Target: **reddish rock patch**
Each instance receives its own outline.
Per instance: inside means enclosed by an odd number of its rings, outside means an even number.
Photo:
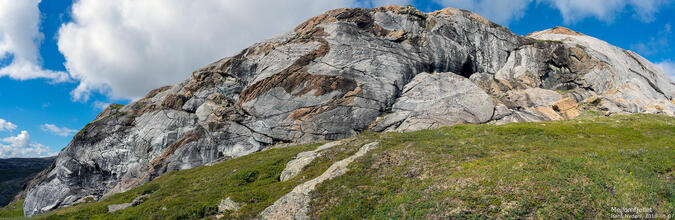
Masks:
[[[545,30],[546,33],[559,34],[577,36],[585,36],[585,35],[579,32],[571,30],[565,27],[562,27],[558,26],[560,27],[555,27],[551,29]],[[527,35],[528,37],[538,32],[534,32]]]
[[[501,27],[501,26],[477,14],[467,10],[452,8],[448,7],[440,10],[428,13],[428,14],[433,15],[446,15],[451,16],[460,15],[470,19],[474,21],[477,21],[486,24],[490,27]]]
[[[359,84],[356,88],[343,94],[341,97],[335,98],[324,104],[319,106],[314,107],[300,108],[293,112],[287,117],[296,120],[296,124],[298,124],[302,121],[310,118],[314,116],[334,109],[340,106],[347,106],[353,102],[356,97],[362,95],[361,85]]]
[[[171,109],[180,110],[187,98],[179,94],[171,93],[165,97],[161,104],[161,109]]]
[[[454,15],[458,15],[462,13],[459,9],[449,7],[447,8],[446,8],[439,10],[428,13],[428,14],[433,15],[440,15],[440,14],[452,16]]]
[[[199,127],[190,131],[174,142],[166,148],[164,150],[160,156],[152,161],[148,165],[149,171],[147,173],[151,175],[157,173],[157,170],[165,168],[166,164],[166,160],[178,150],[182,147],[187,144],[198,140],[205,135],[204,128]],[[158,173],[163,173],[166,171],[162,171]]]
[[[388,36],[389,31],[376,24],[374,19],[371,17],[371,12],[381,11],[379,12],[388,11],[392,11],[396,13],[404,13],[413,14],[425,17],[425,15],[415,9],[409,9],[408,7],[394,6],[387,6],[373,9],[355,8],[356,9],[346,8],[331,10],[321,15],[311,18],[295,28],[295,32],[302,35],[316,29],[318,25],[337,22],[339,21],[353,23],[360,29],[370,32],[377,36],[382,37]]]
[[[148,99],[152,98],[158,94],[167,90],[173,87],[171,86],[165,86],[163,87],[157,88],[150,91],[143,99]]]
[[[583,36],[585,35],[579,32],[575,31],[574,31],[564,27],[556,27],[552,29],[551,28],[550,33],[558,34],[573,35],[579,36]]]
[[[322,43],[319,48],[301,57],[297,60],[289,67],[274,75],[257,82],[252,85],[247,87],[240,95],[240,104],[248,102],[276,87],[282,87],[287,93],[291,93],[298,88],[303,88],[292,95],[296,96],[300,96],[314,90],[313,95],[318,96],[337,90],[348,91],[353,90],[356,86],[356,82],[350,79],[339,76],[314,75],[307,72],[306,66],[318,58],[325,56],[330,49],[327,41],[322,38],[325,34],[322,28],[315,28],[309,35],[309,39]]]

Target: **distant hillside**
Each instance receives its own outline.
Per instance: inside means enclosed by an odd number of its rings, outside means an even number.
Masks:
[[[618,213],[611,207],[648,207],[652,214],[675,215],[675,182],[672,177],[675,166],[675,118],[661,115],[600,116],[590,111],[574,120],[518,123],[502,125],[460,125],[407,133],[391,132],[377,133],[369,132],[328,144],[318,144],[277,147],[215,164],[169,173],[131,190],[94,202],[90,198],[74,206],[58,209],[32,218],[38,219],[211,219],[216,216],[225,219],[289,219],[289,215],[319,219],[607,219]],[[23,200],[0,209],[0,217],[21,217]]]
[[[0,205],[4,206],[13,200],[14,196],[22,190],[24,185],[38,173],[51,165],[56,157],[49,157],[47,158],[20,158],[0,159]]]

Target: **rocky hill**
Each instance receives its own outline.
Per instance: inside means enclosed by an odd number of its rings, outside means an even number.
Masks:
[[[591,109],[605,114],[646,113],[675,115],[675,84],[651,63],[635,53],[615,47],[603,41],[560,27],[520,36],[471,12],[450,8],[430,13],[423,13],[411,7],[388,6],[374,9],[340,9],[328,11],[301,24],[291,31],[252,46],[234,56],[226,58],[193,72],[191,78],[175,85],[155,89],[142,99],[125,106],[111,105],[75,136],[72,141],[58,156],[52,169],[36,177],[25,198],[24,213],[29,216],[93,199],[98,200],[129,190],[171,171],[193,168],[219,160],[243,156],[277,144],[302,143],[348,138],[365,131],[410,131],[466,123],[502,123],[574,119],[581,110]]]
[[[0,206],[4,206],[13,200],[24,188],[27,184],[35,175],[49,167],[53,162],[55,158],[53,157],[48,157],[46,158],[16,158],[0,159]]]
[[[582,111],[581,115],[572,120],[512,123],[503,125],[467,124],[413,132],[366,132],[351,138],[315,144],[265,148],[266,150],[208,165],[169,173],[123,193],[119,193],[98,201],[90,199],[80,204],[37,215],[32,219],[335,219],[604,219],[634,216],[666,218],[675,214],[675,203],[672,196],[675,192],[675,147],[672,143],[675,136],[675,117],[651,114],[617,115],[605,116],[599,112]],[[22,217],[22,201],[0,208],[0,218]],[[647,207],[642,211],[616,210],[618,207]]]

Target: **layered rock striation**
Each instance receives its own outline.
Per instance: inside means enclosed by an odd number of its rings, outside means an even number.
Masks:
[[[589,108],[608,113],[646,113],[675,114],[675,84],[651,63],[633,52],[614,47],[603,41],[563,28],[554,28],[524,36],[520,36],[471,12],[450,8],[430,13],[423,13],[411,7],[388,6],[374,9],[336,9],[310,19],[288,32],[250,47],[233,56],[218,61],[194,72],[189,79],[175,85],[155,89],[142,99],[125,106],[110,106],[73,138],[72,142],[60,153],[51,169],[36,179],[37,184],[29,188],[23,210],[29,216],[77,203],[81,198],[91,196],[98,199],[132,188],[170,171],[197,167],[218,159],[242,156],[279,143],[301,143],[347,138],[365,130],[384,131],[409,131],[463,123],[500,123],[567,119],[575,117],[577,108]]]

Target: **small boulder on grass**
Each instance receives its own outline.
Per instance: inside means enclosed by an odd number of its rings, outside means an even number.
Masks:
[[[109,205],[108,208],[108,212],[110,213],[114,212],[139,205],[144,202],[147,197],[149,197],[149,195],[147,194],[136,197],[132,202],[128,203],[119,204]]]
[[[236,211],[240,209],[240,207],[237,203],[233,201],[228,197],[228,198],[221,200],[220,204],[218,206],[218,212],[222,213],[226,211]]]

